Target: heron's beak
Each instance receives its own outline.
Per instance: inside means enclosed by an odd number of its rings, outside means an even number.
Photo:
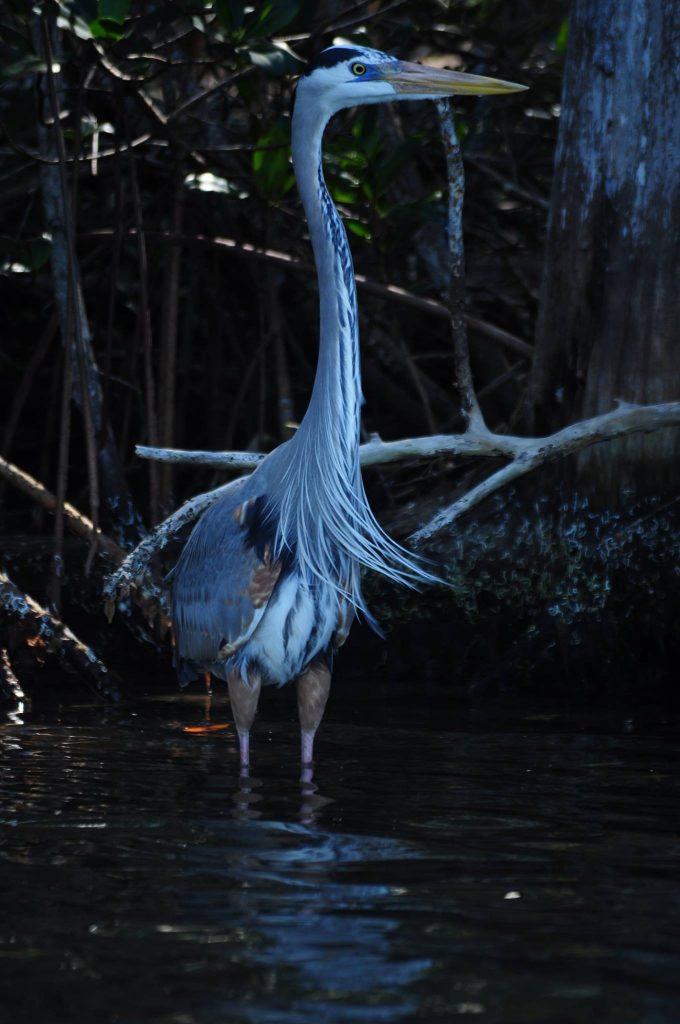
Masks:
[[[527,86],[487,77],[435,68],[415,63],[400,61],[379,66],[380,75],[386,81],[400,94],[413,94],[421,96],[440,97],[461,94],[480,95],[503,94],[527,90]]]

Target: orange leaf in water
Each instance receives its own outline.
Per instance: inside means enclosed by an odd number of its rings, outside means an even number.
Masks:
[[[224,724],[213,724],[202,726],[189,726],[183,727],[183,732],[194,734],[205,734],[224,730],[230,728],[231,723],[226,723]]]

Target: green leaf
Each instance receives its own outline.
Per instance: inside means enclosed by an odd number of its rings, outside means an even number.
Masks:
[[[264,147],[253,152],[252,164],[255,181],[261,195],[271,200],[278,200],[291,189],[294,179],[289,158],[290,124],[288,119],[280,117],[270,126],[268,131],[257,140],[257,146]]]
[[[347,229],[355,235],[365,239],[370,239],[372,236],[368,226],[360,222],[348,219],[345,222]]]
[[[268,42],[249,47],[245,51],[251,63],[273,75],[280,76],[299,73],[305,65],[303,61],[292,51],[288,45],[282,42]]]
[[[90,22],[88,26],[93,38],[120,40],[123,36],[123,28],[117,21],[100,17]]]
[[[567,47],[569,27],[569,22],[567,18],[565,18],[560,25],[556,36],[555,45],[555,50],[560,56],[564,56]]]

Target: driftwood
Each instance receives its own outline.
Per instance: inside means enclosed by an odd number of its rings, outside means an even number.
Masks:
[[[441,511],[409,538],[416,545],[433,536],[494,492],[541,465],[563,458],[596,444],[635,433],[648,433],[666,427],[680,424],[680,402],[644,406],[622,403],[613,411],[571,425],[545,438],[505,438],[515,443],[516,450],[511,462],[499,470]]]
[[[107,580],[104,589],[105,613],[111,622],[118,601],[124,600],[143,585],[154,593],[161,611],[167,611],[162,591],[156,585],[149,572],[150,563],[175,537],[184,526],[196,519],[219,498],[229,485],[227,484],[191,499],[160,524],[127,556],[119,567]]]
[[[0,700],[9,701],[16,703],[22,700],[25,696],[20,683],[13,669],[7,648],[3,647],[0,650]]]
[[[363,468],[416,459],[444,457],[503,457],[511,461],[443,510],[410,536],[409,541],[417,547],[448,526],[495,491],[543,464],[568,456],[592,445],[635,433],[644,433],[680,424],[680,402],[646,406],[633,406],[621,403],[614,411],[572,425],[543,439],[494,434],[478,422],[462,435],[442,435],[383,442],[376,438],[360,447],[361,464]],[[107,582],[105,592],[109,617],[113,614],[115,601],[124,598],[147,577],[151,560],[189,523],[197,518],[219,499],[229,485],[227,484],[193,498],[162,523],[139,545],[133,550]],[[141,457],[165,461],[212,465],[227,469],[253,470],[265,456],[259,453],[235,452],[209,452],[154,449],[138,446],[137,453]]]
[[[120,684],[116,676],[108,670],[92,649],[80,640],[63,622],[54,616],[31,597],[19,589],[4,572],[0,571],[0,612],[4,619],[20,629],[29,645],[40,647],[57,654],[60,659],[90,683],[101,697],[107,700],[116,701],[120,699]]]
[[[115,565],[127,560],[126,551],[99,529],[96,529],[90,519],[68,502],[64,502],[63,507],[64,525],[75,535],[88,544],[91,550],[99,550]],[[0,476],[49,512],[55,512],[57,508],[57,498],[38,481],[27,473],[0,456]],[[153,621],[160,610],[165,610],[162,593],[151,578],[143,585],[139,581],[134,590],[134,600],[143,612],[148,621]],[[169,518],[174,522],[179,513]],[[128,589],[120,597],[127,596]],[[156,537],[157,530],[151,537]],[[143,544],[139,546],[145,550]],[[109,612],[110,619],[113,612]]]

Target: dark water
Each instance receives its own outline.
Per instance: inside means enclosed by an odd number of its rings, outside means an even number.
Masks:
[[[229,722],[228,705],[173,695],[129,707],[45,709],[15,715],[0,727],[0,1018],[9,1021],[166,1024],[442,1021],[465,1019],[506,1024],[593,1022],[675,1024],[680,1020],[680,753],[670,727],[637,731],[637,723],[614,718],[604,723],[518,709],[504,717],[489,709],[465,714],[452,708],[332,705],[320,738],[315,779],[300,782],[293,711],[287,700],[267,702],[253,738],[254,763],[251,780],[239,780],[232,730],[202,735],[183,731],[185,726]]]

